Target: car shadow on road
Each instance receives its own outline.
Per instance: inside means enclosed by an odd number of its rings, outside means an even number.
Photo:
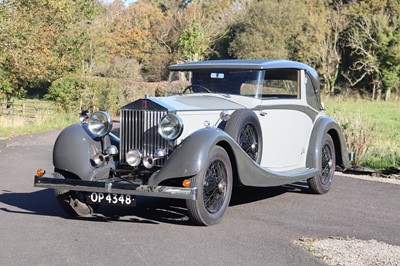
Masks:
[[[182,225],[192,225],[188,216],[186,205],[184,200],[159,198],[137,197],[137,207],[133,208],[129,207],[111,206],[100,206],[92,216],[84,217],[70,217],[61,209],[57,203],[52,189],[46,189],[37,191],[24,193],[22,192],[3,191],[0,195],[0,202],[13,207],[11,208],[0,207],[0,211],[9,213],[33,215],[37,215],[61,217],[67,219],[85,220],[95,222],[127,222],[151,224],[168,223]],[[236,206],[269,199],[287,193],[309,193],[306,186],[300,182],[295,184],[276,187],[263,188],[245,187],[235,188],[231,198],[230,206]]]
[[[111,222],[115,221],[141,223],[153,224],[157,224],[161,222],[167,222],[179,224],[190,224],[185,206],[185,202],[182,200],[167,199],[140,197],[136,198],[138,207],[134,208],[114,206],[100,206],[94,215],[86,217],[71,217],[60,208],[57,202],[52,189],[44,189],[39,191],[29,192],[14,192],[5,190],[1,191],[0,198],[0,202],[11,207],[1,206],[0,211],[8,213],[30,215],[49,216],[60,217],[68,219],[86,220],[96,222]]]
[[[11,209],[3,207],[0,210],[6,212],[10,213],[27,214],[36,215],[57,216],[66,217],[62,210],[58,207],[54,197],[54,193],[52,189],[45,189],[39,191],[23,193],[24,192],[14,192],[5,190],[4,189],[0,195],[0,202],[19,209],[11,208]]]

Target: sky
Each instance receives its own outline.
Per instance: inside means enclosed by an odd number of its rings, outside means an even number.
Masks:
[[[137,1],[138,0],[125,0],[125,5],[128,5]],[[109,3],[113,2],[113,0],[100,0],[105,3]]]

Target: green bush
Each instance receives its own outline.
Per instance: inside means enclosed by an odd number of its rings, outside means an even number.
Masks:
[[[157,88],[160,88],[160,83],[153,83],[137,82],[125,79],[108,78],[80,76],[70,76],[58,80],[52,84],[44,98],[47,100],[54,100],[61,110],[65,110],[67,112],[79,113],[82,109],[87,109],[91,112],[102,110],[106,111],[113,115],[117,115],[120,108],[126,104],[142,97],[146,94],[154,96]]]
[[[68,113],[72,112],[76,112],[80,110],[80,99],[83,92],[85,88],[85,86],[83,82],[77,78],[70,76],[72,77],[68,77],[62,78],[54,82],[51,86],[48,91],[44,96],[44,100],[50,100],[55,101],[60,108]]]
[[[117,58],[112,58],[108,64],[98,66],[94,71],[95,76],[111,78],[124,79],[128,79],[134,81],[143,81],[141,74],[141,67],[139,63],[135,59]]]

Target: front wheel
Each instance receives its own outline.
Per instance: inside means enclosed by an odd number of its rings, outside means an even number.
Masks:
[[[59,189],[55,189],[54,191],[58,203],[61,208],[69,215],[74,217],[77,216],[89,216],[93,214],[93,208],[95,207],[89,205],[85,203],[85,197],[82,193],[74,191],[63,190]],[[65,179],[72,178],[72,176],[67,172],[56,169],[54,173],[54,178],[58,178]]]
[[[333,140],[329,134],[325,134],[322,144],[321,153],[321,160],[320,171],[319,175],[313,177],[307,180],[309,186],[311,190],[315,193],[319,194],[323,194],[327,193],[330,189],[332,184],[333,179],[335,170],[336,162],[335,150]]]
[[[211,151],[209,159],[204,169],[198,174],[192,178],[192,186],[198,189],[197,200],[187,200],[186,203],[191,220],[196,224],[201,225],[211,225],[219,223],[223,216],[229,204],[231,198],[233,177],[232,176],[232,166],[227,152],[221,146],[214,146]]]

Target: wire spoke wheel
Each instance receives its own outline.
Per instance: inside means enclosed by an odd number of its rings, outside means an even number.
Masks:
[[[319,174],[307,180],[309,186],[311,190],[315,193],[319,194],[323,194],[329,191],[331,187],[334,175],[336,163],[335,149],[334,144],[332,138],[329,134],[326,134],[323,139],[322,146],[321,144],[320,170]]]
[[[239,139],[239,144],[244,151],[245,151],[247,155],[254,160],[256,160],[258,155],[258,137],[256,129],[253,124],[246,124],[241,133]]]
[[[245,109],[235,110],[231,116],[226,125],[224,130],[233,138],[246,154],[254,161],[260,165],[261,162],[263,143],[261,127],[259,120],[257,116],[253,111]]]
[[[331,183],[333,175],[332,171],[334,171],[333,164],[332,166],[333,159],[332,152],[329,146],[330,145],[324,145],[322,151],[322,164],[320,176],[321,181],[324,186],[328,186]]]
[[[193,223],[200,225],[212,225],[220,222],[229,204],[231,196],[233,181],[232,167],[229,156],[223,148],[219,146],[214,146],[210,151],[209,159],[205,165],[203,170],[199,172],[196,176],[192,177],[192,187],[196,187],[198,191],[196,200],[186,200],[186,204],[188,209],[189,215]]]
[[[211,213],[215,213],[219,211],[223,205],[226,197],[226,193],[227,175],[226,170],[224,164],[220,161],[215,161],[211,163],[211,164],[206,173],[204,184],[203,196],[204,204],[207,210]]]

